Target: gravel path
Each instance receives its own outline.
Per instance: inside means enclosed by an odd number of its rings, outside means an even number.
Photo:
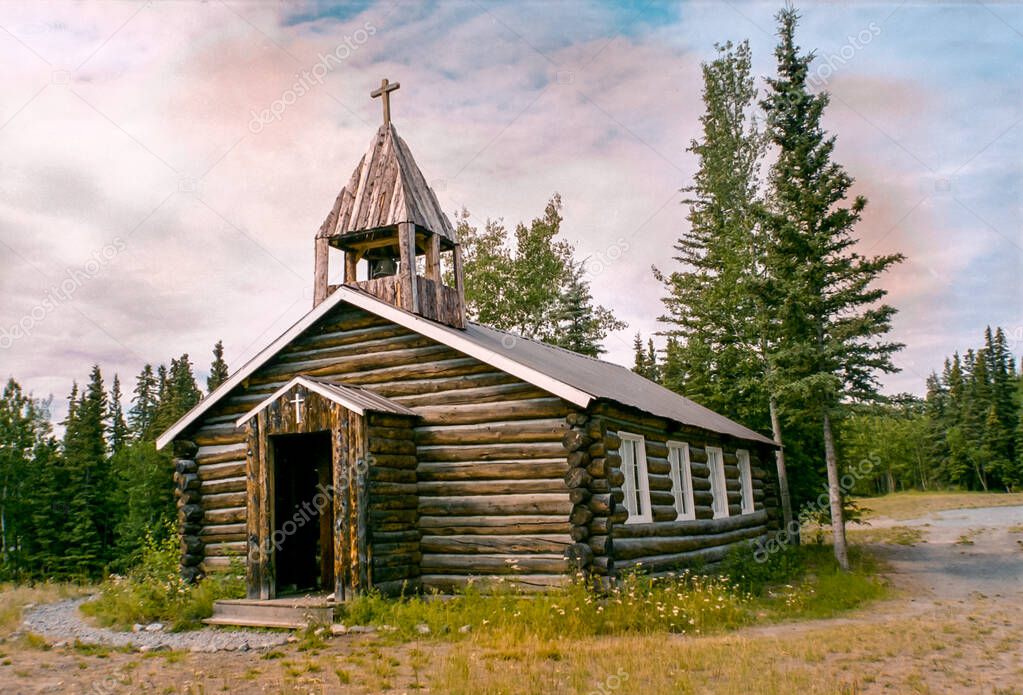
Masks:
[[[262,631],[243,629],[225,629],[209,627],[185,632],[146,631],[124,632],[94,626],[87,623],[78,610],[78,605],[89,599],[79,598],[34,607],[25,611],[23,625],[24,629],[45,637],[52,642],[79,640],[84,643],[107,645],[121,647],[131,645],[144,651],[160,649],[188,650],[202,652],[266,649],[286,643],[291,633],[276,631]]]
[[[918,528],[924,533],[925,542],[909,546],[890,545],[883,548],[884,555],[892,566],[896,579],[906,580],[924,589],[937,599],[961,600],[976,594],[1018,601],[1023,600],[1023,506],[951,510],[932,513],[918,519],[870,522],[877,526],[906,526]]]

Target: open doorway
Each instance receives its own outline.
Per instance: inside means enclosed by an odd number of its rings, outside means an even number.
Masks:
[[[274,450],[274,527],[273,538],[277,596],[306,592],[333,592],[334,570],[332,525],[331,462],[331,440],[329,432],[276,436],[272,438]]]

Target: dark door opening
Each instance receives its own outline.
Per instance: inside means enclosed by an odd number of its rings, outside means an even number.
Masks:
[[[331,440],[329,432],[274,436],[274,526],[273,543],[275,552],[276,592],[278,596],[307,591],[333,591],[334,571],[332,526],[333,508],[331,489]]]

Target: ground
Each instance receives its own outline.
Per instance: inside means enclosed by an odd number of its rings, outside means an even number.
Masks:
[[[923,496],[916,500],[869,500],[871,526],[852,530],[852,539],[860,535],[886,562],[896,597],[840,618],[775,624],[712,637],[649,636],[496,644],[480,634],[458,643],[435,640],[397,644],[377,636],[348,636],[330,641],[315,654],[303,642],[264,653],[132,653],[84,647],[48,650],[31,638],[8,639],[0,648],[0,691],[7,693],[63,692],[106,693],[143,691],[197,693],[236,691],[278,693],[375,693],[379,692],[490,693],[724,693],[1023,692],[1023,505],[987,508],[982,499]],[[0,597],[5,606],[14,602],[9,593]],[[880,509],[895,508],[888,517]]]

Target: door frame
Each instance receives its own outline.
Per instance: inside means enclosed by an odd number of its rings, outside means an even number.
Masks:
[[[246,490],[246,586],[248,599],[274,599],[277,591],[274,563],[273,533],[276,526],[274,515],[274,447],[270,437],[282,434],[304,434],[327,431],[331,432],[331,469],[333,500],[334,588],[336,601],[347,600],[368,589],[371,582],[368,530],[368,479],[366,462],[367,432],[363,417],[334,401],[297,384],[247,421]],[[291,395],[298,394],[304,404],[300,412]]]

